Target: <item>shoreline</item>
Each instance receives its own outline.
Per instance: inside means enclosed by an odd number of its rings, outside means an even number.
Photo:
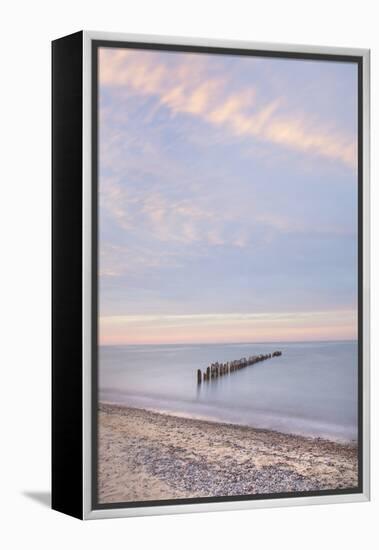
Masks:
[[[324,441],[339,444],[345,446],[357,446],[357,438],[347,438],[317,435],[313,435],[304,433],[299,433],[288,431],[282,431],[278,429],[270,428],[258,427],[244,423],[223,421],[214,416],[200,415],[193,415],[189,412],[173,412],[169,410],[159,410],[153,407],[146,406],[126,405],[120,403],[108,401],[99,401],[99,411],[101,407],[106,407],[118,409],[135,410],[140,410],[149,413],[181,419],[185,419],[213,424],[213,425],[228,426],[239,428],[247,428],[256,431],[260,431],[282,435],[293,437],[298,437],[306,439]]]
[[[260,428],[173,415],[143,409],[105,403],[100,403],[98,409],[99,443],[99,463],[98,474],[99,503],[128,502],[185,498],[295,492],[322,490],[349,489],[357,486],[358,476],[357,444],[353,441],[348,443],[284,433]]]

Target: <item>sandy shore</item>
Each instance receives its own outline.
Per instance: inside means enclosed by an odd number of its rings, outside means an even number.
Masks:
[[[104,503],[182,498],[255,494],[332,489],[352,488],[357,485],[357,447],[353,444],[341,444],[319,439],[312,439],[252,428],[177,417],[137,409],[101,404],[99,410],[99,502]]]

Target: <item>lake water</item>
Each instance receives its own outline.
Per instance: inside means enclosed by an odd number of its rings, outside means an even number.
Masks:
[[[357,438],[357,381],[358,373],[357,342],[328,342],[253,344],[239,343],[231,344],[103,346],[99,350],[99,397],[101,401],[138,407],[179,415],[245,425],[338,440],[352,440]],[[224,362],[249,356],[268,353],[281,349],[283,355],[245,368],[207,383],[197,384],[196,371],[199,367],[203,371],[210,362]]]

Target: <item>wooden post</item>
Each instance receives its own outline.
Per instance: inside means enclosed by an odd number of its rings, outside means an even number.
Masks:
[[[255,355],[225,362],[226,363],[222,363],[217,362],[209,364],[203,374],[199,368],[197,371],[197,383],[200,384],[204,381],[210,381],[217,378],[236,371],[266,360],[272,358],[282,356],[282,351],[276,350],[272,352],[264,354]]]
[[[202,380],[202,373],[200,369],[198,369],[197,372],[197,380],[198,384],[201,384]]]

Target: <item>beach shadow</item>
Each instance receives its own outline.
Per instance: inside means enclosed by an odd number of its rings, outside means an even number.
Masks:
[[[25,497],[29,498],[42,505],[50,508],[51,504],[51,493],[46,491],[47,492],[39,491],[25,491],[22,493]]]

